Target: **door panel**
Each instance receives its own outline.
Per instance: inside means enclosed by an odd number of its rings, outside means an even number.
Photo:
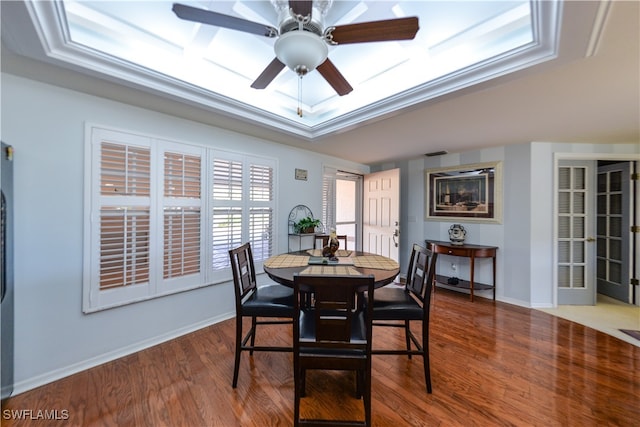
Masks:
[[[363,214],[364,221],[363,226],[363,251],[370,252],[386,256],[398,261],[399,241],[398,237],[399,231],[400,195],[400,169],[394,169],[366,175],[364,182],[364,201],[363,205],[365,210]]]
[[[595,161],[562,161],[559,165],[558,172],[556,213],[557,219],[557,263],[556,267],[558,292],[558,304],[595,305],[596,298],[595,279],[595,242],[594,197]]]
[[[631,184],[630,175],[630,162],[623,162],[598,168],[597,189],[597,292],[626,303],[629,303],[630,271],[630,215]]]

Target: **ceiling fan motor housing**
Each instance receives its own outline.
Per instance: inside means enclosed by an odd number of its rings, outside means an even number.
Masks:
[[[324,17],[333,0],[313,1],[310,15],[304,16],[296,14],[288,0],[271,0],[278,14],[280,37],[276,40],[274,48],[277,59],[299,75],[303,76],[312,71],[326,60],[328,53],[328,49],[323,37]]]

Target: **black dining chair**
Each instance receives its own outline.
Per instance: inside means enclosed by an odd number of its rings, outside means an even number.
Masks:
[[[330,235],[320,234],[315,235],[314,248],[317,249],[322,249],[328,245],[330,237]],[[347,250],[347,239],[348,239],[347,235],[336,235],[336,237],[340,243],[339,249]]]
[[[353,426],[358,425],[371,426],[371,305],[358,304],[358,296],[368,292],[369,298],[374,298],[374,276],[335,276],[295,275],[294,280],[294,292],[295,304],[293,330],[294,364],[294,426],[309,425]],[[340,370],[356,372],[356,396],[363,399],[364,411],[364,420],[340,420],[306,419],[301,418],[300,407],[301,398],[305,395],[306,370]],[[305,295],[313,294],[313,306],[305,305]]]
[[[372,355],[408,355],[409,359],[413,355],[423,356],[424,371],[426,387],[428,393],[432,392],[429,355],[429,314],[435,267],[437,255],[422,246],[414,245],[412,251],[405,287],[384,287],[377,290],[373,304],[373,326],[404,328],[405,333],[406,349],[388,349],[372,348]],[[410,321],[420,322],[422,329],[422,339],[420,343],[410,328]],[[415,349],[411,349],[411,343],[415,345]]]
[[[282,346],[256,346],[255,342],[257,325],[289,324],[293,322],[294,306],[293,289],[276,283],[257,287],[255,268],[250,243],[246,243],[235,249],[229,250],[235,290],[236,330],[235,359],[232,386],[236,389],[238,377],[241,351],[249,351],[251,356],[254,351],[264,351],[293,352],[293,346],[286,347]],[[246,316],[251,318],[251,327],[243,338],[243,320]]]

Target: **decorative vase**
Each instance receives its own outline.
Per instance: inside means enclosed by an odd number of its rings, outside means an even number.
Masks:
[[[453,224],[449,229],[449,236],[450,240],[453,245],[463,245],[466,237],[466,231],[461,224]]]

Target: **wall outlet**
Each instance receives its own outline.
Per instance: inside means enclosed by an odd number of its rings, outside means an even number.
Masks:
[[[457,266],[456,263],[451,263],[451,270],[455,272],[457,270]]]

